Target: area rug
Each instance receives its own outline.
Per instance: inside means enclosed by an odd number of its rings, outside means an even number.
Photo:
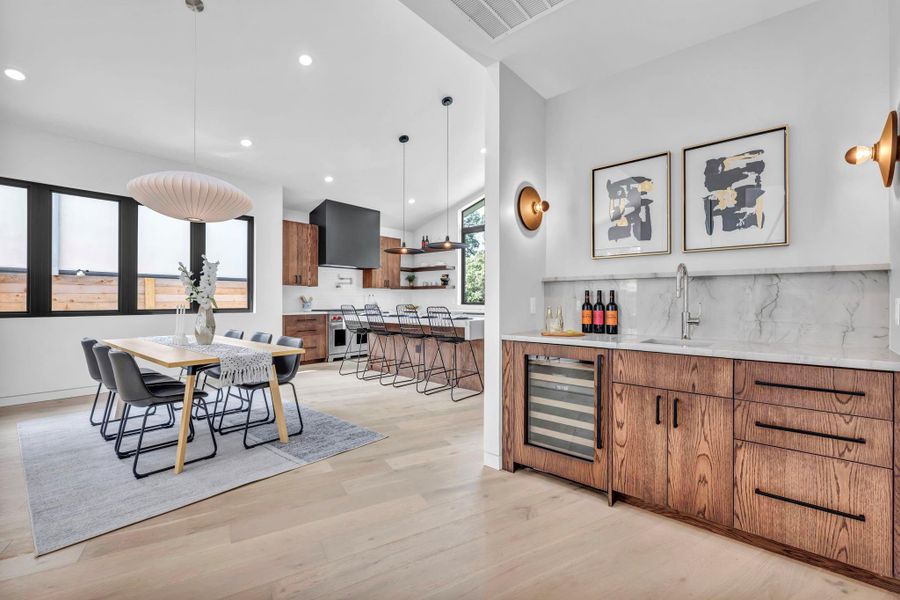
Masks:
[[[285,444],[274,443],[247,450],[242,446],[242,432],[216,436],[218,451],[214,458],[188,465],[180,476],[168,471],[138,480],[132,476],[132,459],[119,460],[114,454],[113,443],[102,440],[97,427],[90,427],[86,414],[56,416],[20,422],[17,427],[24,468],[36,556],[41,555],[173,510],[249,483],[276,475],[382,439],[384,435],[301,405],[305,431]],[[211,447],[209,431],[204,421],[194,421],[196,434],[187,451],[187,458],[209,454]],[[175,451],[174,447],[141,456],[141,471],[174,463]],[[299,423],[293,402],[285,402],[288,432],[296,432]],[[177,426],[145,436],[145,444],[176,437]],[[277,437],[275,424],[252,430],[255,439]],[[130,437],[124,447],[133,447],[137,437]]]

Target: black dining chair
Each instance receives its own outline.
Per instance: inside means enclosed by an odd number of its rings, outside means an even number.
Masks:
[[[139,479],[157,473],[173,469],[174,465],[143,472],[138,469],[140,456],[177,445],[178,438],[143,446],[144,434],[152,429],[147,427],[147,421],[152,409],[162,406],[166,406],[170,415],[174,414],[173,405],[183,401],[185,385],[174,380],[170,383],[147,386],[133,357],[125,352],[111,351],[109,357],[114,375],[119,396],[125,403],[124,413],[120,422],[116,445],[117,454],[121,457],[134,456],[132,470],[135,478]],[[121,445],[125,432],[125,425],[133,408],[144,409],[136,446],[132,451],[121,451]],[[212,453],[185,461],[185,465],[215,457],[217,450],[217,445],[211,419],[207,418],[212,446]],[[192,400],[206,410],[206,392],[195,389]],[[192,430],[188,442],[193,440],[193,423],[189,421]],[[183,411],[190,411],[190,407],[183,407]]]
[[[224,425],[224,413],[219,413],[219,424],[216,430],[222,435],[243,430],[243,446],[248,449],[277,440],[278,437],[253,443],[248,443],[248,432],[254,428],[275,423],[274,408],[270,412],[265,390],[270,388],[269,381],[235,386],[248,393],[248,400],[249,404],[244,423]],[[289,437],[303,434],[304,425],[299,405],[298,396],[293,381],[298,371],[301,361],[301,354],[272,357],[279,386],[288,385],[292,390],[295,407],[297,411],[299,422],[299,430],[294,433],[289,433]],[[266,416],[255,420],[251,419],[253,400],[257,391],[261,391],[264,404],[266,405]],[[277,345],[295,348],[303,348],[303,342],[301,338],[282,336],[277,341]]]
[[[81,339],[81,344],[87,365],[89,375],[98,385],[94,398],[89,418],[91,425],[98,426],[103,423],[103,419],[95,420],[95,413],[100,395],[103,385],[103,380],[97,360],[93,350],[98,343],[96,339],[86,337]],[[161,374],[151,369],[145,368],[140,368],[142,375],[150,377],[160,376]]]
[[[109,346],[97,343],[92,349],[98,369],[101,374],[102,383],[107,390],[107,397],[99,432],[105,441],[110,441],[117,438],[117,433],[108,433],[109,425],[125,419],[124,415],[119,419],[113,419],[112,415],[117,396],[117,385],[109,357],[111,350]],[[177,382],[173,378],[151,370],[137,369],[145,384],[152,386]],[[174,426],[174,413],[170,412],[166,422],[152,426],[151,430],[156,430]],[[128,436],[136,434],[139,430],[125,430],[124,435]],[[154,408],[151,414],[156,413]]]
[[[457,402],[483,393],[483,383],[472,343],[460,335],[449,310],[445,307],[427,307],[428,321],[431,335],[436,343],[436,351],[429,368],[423,393],[429,395],[449,389],[451,400]],[[453,394],[459,386],[459,381],[471,377],[477,377],[480,389],[458,398]],[[473,370],[464,370],[459,368],[458,361],[459,347],[467,346],[472,359]],[[443,374],[446,379],[446,383],[437,387],[429,389],[430,379],[434,374]],[[447,366],[443,356],[442,349],[449,347],[451,352],[450,367]],[[440,359],[440,369],[435,370],[435,364]]]

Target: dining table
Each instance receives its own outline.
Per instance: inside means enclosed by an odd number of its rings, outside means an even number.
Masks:
[[[182,369],[186,372],[185,386],[174,469],[175,474],[183,473],[197,375],[204,370],[219,363],[219,357],[205,354],[199,349],[170,346],[146,337],[107,339],[102,340],[104,344],[165,368]],[[305,349],[218,336],[214,336],[213,344],[228,344],[268,352],[274,357],[305,354]],[[280,442],[285,443],[289,441],[276,370],[273,362],[269,374],[269,384],[274,413]]]

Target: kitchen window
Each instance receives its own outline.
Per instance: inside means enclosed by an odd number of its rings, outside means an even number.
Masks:
[[[462,211],[462,219],[461,238],[464,245],[461,269],[461,304],[483,305],[485,297],[485,244],[484,240],[485,228],[485,201],[483,198]]]
[[[182,262],[195,273],[199,273],[203,255],[221,261],[217,293],[219,311],[245,312],[252,310],[254,218],[246,216],[222,223],[190,223],[167,217],[150,210],[127,197],[0,178],[0,317],[59,316],[135,314],[151,312],[169,312],[186,301],[178,277],[178,262]]]
[[[28,311],[27,267],[28,247],[27,225],[28,221],[28,187],[0,184],[0,313],[23,313]]]

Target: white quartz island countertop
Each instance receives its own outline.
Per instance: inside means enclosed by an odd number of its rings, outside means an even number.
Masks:
[[[900,355],[885,348],[807,346],[777,343],[761,343],[696,339],[685,341],[667,338],[652,338],[648,336],[588,334],[582,337],[561,337],[543,336],[537,331],[502,335],[502,340],[511,341],[644,351],[760,361],[888,371],[900,371]]]

